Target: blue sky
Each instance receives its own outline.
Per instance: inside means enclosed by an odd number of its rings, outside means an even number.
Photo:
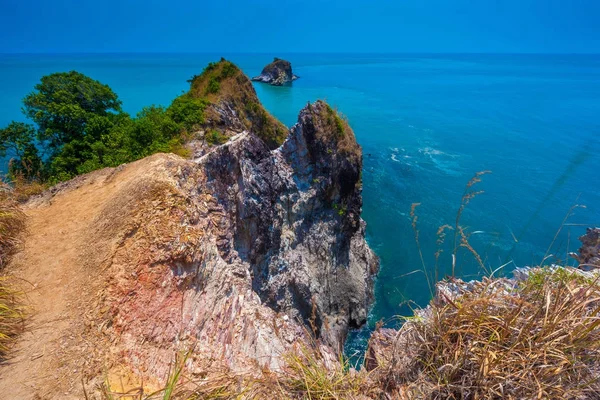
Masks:
[[[207,2],[202,0],[183,1],[177,0],[0,0],[0,52],[219,52],[425,52],[600,53],[600,0],[595,0],[353,0],[219,0]]]

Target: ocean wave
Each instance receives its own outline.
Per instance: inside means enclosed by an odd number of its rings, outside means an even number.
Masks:
[[[418,151],[420,154],[428,159],[433,163],[436,168],[449,175],[456,176],[460,175],[461,167],[456,159],[460,156],[453,154],[447,153],[435,148],[427,146],[428,147],[419,148]]]
[[[458,155],[447,153],[432,147],[423,147],[425,148],[420,148],[419,147],[418,152],[422,154],[432,156],[436,155],[440,155],[449,157],[454,158],[458,157]]]

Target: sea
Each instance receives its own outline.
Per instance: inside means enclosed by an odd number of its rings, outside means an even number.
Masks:
[[[395,327],[417,307],[428,305],[435,281],[452,275],[469,281],[486,275],[508,276],[513,268],[557,262],[574,264],[567,253],[576,251],[586,228],[600,225],[600,55],[456,54],[39,54],[0,55],[0,128],[12,120],[26,121],[20,111],[21,100],[46,73],[76,70],[109,85],[121,98],[124,110],[132,115],[149,105],[168,105],[172,99],[188,89],[190,76],[200,73],[208,62],[218,60],[223,56],[237,64],[249,76],[255,76],[275,56],[289,60],[300,79],[285,87],[254,84],[262,104],[288,127],[295,123],[300,108],[318,99],[324,99],[348,119],[363,150],[363,217],[367,224],[367,240],[382,262],[376,282],[375,301],[366,328],[351,333],[345,350],[350,353],[364,349],[366,337],[378,321]],[[466,193],[478,192],[463,209],[457,224],[457,215]],[[476,173],[489,170],[473,186],[465,187]],[[455,226],[461,226],[470,248],[465,247]],[[439,228],[446,225],[452,226],[439,235]]]

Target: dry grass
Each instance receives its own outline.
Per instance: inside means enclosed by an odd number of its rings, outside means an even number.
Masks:
[[[18,202],[24,202],[32,196],[40,194],[48,188],[48,183],[43,183],[43,179],[39,175],[32,178],[26,178],[24,172],[16,171],[10,175],[11,186],[12,190],[10,191],[12,199],[16,200]],[[3,184],[5,188],[9,187],[5,184]],[[27,169],[27,165],[23,165]]]
[[[19,207],[15,198],[13,190],[3,183],[0,183],[0,269],[6,266],[12,255],[16,250],[20,244],[20,237],[25,228],[25,217]],[[0,359],[4,358],[14,337],[23,329],[23,315],[18,291],[12,289],[12,285],[7,277],[0,277]]]
[[[198,400],[212,399],[227,400],[231,399],[244,400],[261,400],[265,399],[290,400],[310,399],[315,400],[329,400],[378,399],[383,392],[371,378],[371,373],[365,370],[354,371],[343,358],[330,360],[314,344],[309,346],[300,346],[283,357],[285,365],[281,370],[273,371],[258,368],[245,372],[233,372],[229,369],[216,367],[217,363],[206,368],[209,373],[202,379],[187,379],[184,374],[184,368],[188,355],[178,357],[163,389],[155,393],[144,395],[141,388],[132,390],[127,393],[115,393],[105,384],[101,391],[103,400],[123,399],[132,400]]]
[[[399,385],[408,385],[414,398],[457,399],[525,399],[540,398],[565,399],[598,398],[600,394],[600,285],[597,279],[592,280],[573,270],[560,268],[533,270],[525,280],[487,279],[468,285],[460,281],[450,281],[449,285],[459,289],[460,294],[453,298],[444,290],[425,312],[423,318],[412,319],[405,323],[400,336],[410,348],[397,349],[397,354],[387,367],[387,380]]]
[[[355,135],[345,116],[344,116],[330,106],[323,100],[318,100],[314,103],[308,105],[309,109],[313,114],[312,122],[316,129],[319,140],[324,143],[331,142],[335,143],[335,149],[341,153],[350,161],[354,163],[358,161],[362,156],[362,151],[356,140]]]
[[[3,359],[8,351],[14,339],[23,329],[23,310],[21,305],[20,292],[14,290],[12,285],[8,278],[4,277],[0,277],[0,359]]]
[[[11,256],[19,246],[21,234],[25,227],[25,217],[22,211],[20,210],[14,190],[4,183],[0,182],[0,269],[6,265]]]

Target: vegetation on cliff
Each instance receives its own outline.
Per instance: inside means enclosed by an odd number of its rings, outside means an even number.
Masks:
[[[201,75],[192,77],[189,95],[197,99],[203,99],[211,105],[206,110],[207,126],[215,129],[224,130],[232,123],[231,119],[235,119],[235,123],[240,123],[242,128],[253,132],[266,142],[269,148],[273,149],[281,145],[287,136],[288,130],[285,126],[266,111],[259,101],[251,82],[238,67],[222,58],[219,62],[209,64]],[[231,110],[235,110],[236,116],[226,114]]]
[[[260,104],[250,81],[234,64],[223,59],[219,62],[209,64],[201,75],[191,79],[191,91],[178,97],[167,107],[153,105],[143,108],[134,118],[122,111],[120,100],[110,87],[78,72],[56,73],[44,76],[31,93],[23,99],[23,113],[35,123],[12,122],[0,131],[0,156],[10,156],[9,176],[11,180],[20,179],[52,183],[67,180],[77,175],[106,167],[112,167],[139,159],[158,152],[172,152],[183,155],[188,154],[183,145],[193,133],[203,129],[224,129],[224,123],[219,122],[219,114],[223,108],[242,110],[240,117],[243,127],[254,132],[272,148],[279,146],[287,134],[287,128],[268,113]],[[209,144],[221,144],[223,136],[214,136],[209,136]]]

